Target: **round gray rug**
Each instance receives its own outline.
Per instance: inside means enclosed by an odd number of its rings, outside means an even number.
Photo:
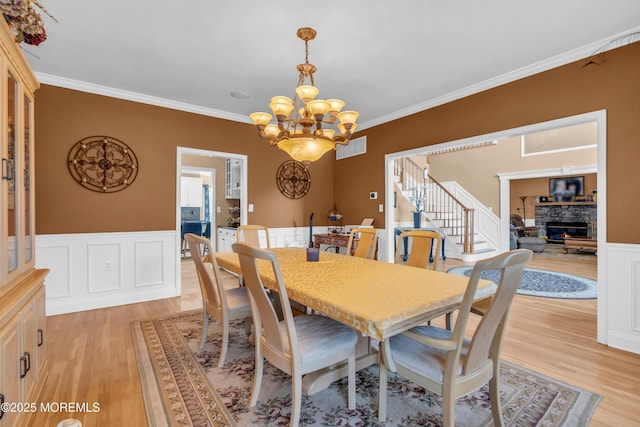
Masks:
[[[597,299],[597,282],[593,280],[569,274],[533,269],[524,269],[523,275],[520,286],[517,292],[519,294],[552,298],[575,299]],[[473,266],[464,266],[450,269],[448,273],[470,277]],[[499,282],[499,270],[484,271],[481,277],[494,282]]]

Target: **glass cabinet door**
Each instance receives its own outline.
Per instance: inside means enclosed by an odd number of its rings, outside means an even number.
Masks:
[[[7,262],[7,270],[9,273],[15,270],[18,265],[18,245],[19,215],[16,209],[19,205],[16,189],[16,164],[18,160],[17,154],[15,120],[17,111],[16,107],[17,99],[17,82],[9,73],[8,80],[8,103],[7,107],[8,125],[7,141],[8,149],[7,164],[5,170],[5,178],[8,182],[8,198],[6,207],[7,211],[8,226],[7,235],[7,247],[8,251]]]
[[[33,235],[32,212],[32,186],[31,182],[32,174],[31,147],[30,129],[32,124],[31,122],[32,114],[31,115],[32,101],[25,94],[23,102],[23,111],[22,122],[24,123],[23,148],[23,179],[24,197],[23,201],[24,241],[24,264],[30,262],[33,258],[34,247],[32,233]]]

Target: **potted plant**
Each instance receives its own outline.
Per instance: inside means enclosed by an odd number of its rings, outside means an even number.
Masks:
[[[425,192],[424,187],[419,185],[413,188],[413,196],[410,197],[410,199],[416,208],[413,212],[414,224],[414,228],[420,228],[421,226],[422,213],[423,213],[425,205],[425,199],[424,194]]]

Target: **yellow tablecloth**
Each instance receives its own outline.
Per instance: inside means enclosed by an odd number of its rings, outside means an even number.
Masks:
[[[347,256],[330,252],[320,252],[319,262],[307,262],[305,248],[276,248],[271,250],[277,255],[289,298],[343,323],[375,339],[382,340],[403,330],[415,322],[429,319],[446,312],[460,303],[468,282],[468,278],[430,270]],[[230,252],[220,252],[215,255],[219,266],[237,274],[242,274],[237,254]],[[476,293],[476,299],[482,299],[495,293],[496,286],[491,281],[481,280]],[[270,268],[260,268],[261,276],[265,287],[275,289],[275,278]]]

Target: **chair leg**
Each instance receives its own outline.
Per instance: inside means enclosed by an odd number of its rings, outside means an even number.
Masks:
[[[387,369],[383,361],[381,359],[379,362],[379,388],[378,411],[378,419],[380,423],[386,423],[386,414],[387,392],[387,376],[388,374]]]
[[[355,360],[355,351],[348,357],[348,407],[351,411],[356,409],[356,395]]]
[[[443,387],[442,402],[443,427],[455,427],[455,404],[456,400],[450,388],[444,389]]]
[[[489,381],[489,385],[490,397],[492,413],[494,421],[494,426],[499,427],[504,427],[500,397],[499,376],[499,362],[494,364],[494,373],[493,378]]]
[[[225,318],[222,323],[222,340],[219,358],[217,367],[220,368],[224,365],[225,360],[228,347],[229,337],[229,321]]]
[[[209,316],[207,312],[206,307],[203,308],[204,317],[203,324],[203,328],[201,340],[199,348],[200,351],[204,350],[205,345],[208,332],[209,318]]]
[[[290,427],[297,427],[299,423],[300,419],[302,395],[302,376],[294,372],[292,375],[292,396],[291,410]]]
[[[255,368],[253,384],[249,405],[250,407],[254,407],[256,405],[261,385],[262,378],[263,374],[263,358],[261,354],[260,344],[261,337],[256,336],[255,345]]]

